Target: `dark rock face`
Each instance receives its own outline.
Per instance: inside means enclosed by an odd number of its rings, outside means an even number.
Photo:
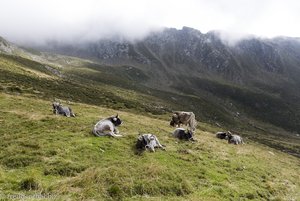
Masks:
[[[226,45],[220,38],[218,33],[212,32],[204,34],[197,30],[183,26],[183,30],[179,30],[172,28],[165,29],[160,32],[156,32],[152,33],[142,40],[131,42],[124,39],[105,39],[95,42],[91,42],[76,44],[65,44],[51,43],[44,49],[68,55],[92,59],[108,64],[120,64],[125,65],[132,64],[138,66],[142,66],[145,71],[157,71],[164,74],[171,74],[176,77],[180,75],[199,77],[207,76],[211,74],[233,82],[242,83],[250,79],[253,74],[257,75],[263,72],[284,74],[290,63],[300,63],[299,53],[300,47],[300,43],[298,39],[292,38],[283,39],[279,38],[271,40],[267,39],[252,38],[242,40],[233,46]]]

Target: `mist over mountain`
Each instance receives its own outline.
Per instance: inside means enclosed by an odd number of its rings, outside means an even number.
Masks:
[[[80,42],[74,43],[50,41],[44,46],[39,46],[39,50],[45,50],[67,55],[91,59],[105,64],[134,65],[138,68],[142,68],[151,72],[157,71],[161,75],[163,70],[167,70],[167,74],[177,76],[213,77],[218,76],[225,80],[237,83],[248,84],[251,79],[252,81],[261,79],[256,75],[269,76],[288,76],[290,70],[294,69],[298,69],[299,60],[298,56],[300,41],[298,38],[285,37],[279,37],[271,39],[265,39],[252,36],[244,39],[240,39],[233,45],[224,40],[220,32],[212,31],[204,34],[194,28],[184,27],[180,30],[173,28],[165,28],[163,31],[153,32],[143,39],[139,40],[131,41],[121,37],[117,37],[97,40],[92,42]],[[266,80],[262,77],[261,81]]]
[[[228,0],[209,1],[207,0],[178,0],[174,1],[168,0],[163,1],[155,0],[150,1],[146,0],[131,0],[127,2],[116,0],[107,1],[101,0],[89,0],[83,1],[73,0],[45,0],[41,2],[34,0],[27,0],[26,2],[18,0],[1,0],[1,6],[3,9],[0,15],[0,35],[8,40],[22,45],[35,43],[42,44],[49,40],[55,40],[63,42],[93,41],[114,36],[121,36],[129,40],[141,39],[153,31],[157,31],[164,27],[174,27],[180,30],[182,26],[192,27],[206,33],[212,30],[222,30],[222,38],[232,41],[242,38],[246,35],[252,34],[269,38],[284,35],[282,36],[300,37],[300,30],[296,25],[299,20],[300,2],[293,0],[280,1],[278,0],[254,0],[250,1]]]
[[[44,46],[39,46],[40,50],[61,54],[89,59],[102,65],[115,66],[126,66],[137,71],[134,79],[139,80],[139,84],[158,90],[180,93],[204,98],[208,102],[215,101],[226,108],[229,104],[233,104],[246,115],[249,115],[296,132],[300,132],[300,93],[298,89],[300,85],[300,45],[299,38],[285,37],[279,37],[271,39],[252,37],[241,39],[234,44],[224,41],[220,32],[213,31],[206,33],[202,33],[198,30],[184,26],[182,29],[166,28],[162,31],[153,32],[143,39],[132,41],[122,38],[102,39],[94,42],[68,43],[51,41]]]

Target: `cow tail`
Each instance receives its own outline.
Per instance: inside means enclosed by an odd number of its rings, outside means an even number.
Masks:
[[[189,121],[190,126],[193,132],[194,131],[195,131],[197,123],[195,119],[195,115],[192,111],[191,114]]]

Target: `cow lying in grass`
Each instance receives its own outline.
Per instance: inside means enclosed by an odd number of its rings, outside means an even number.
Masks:
[[[193,132],[189,130],[185,130],[184,128],[178,128],[173,131],[173,135],[174,137],[179,139],[182,140],[186,140],[195,141],[195,139],[193,137]]]
[[[161,149],[165,150],[164,145],[160,144],[160,143],[157,137],[153,134],[141,134],[140,136],[139,134],[136,144],[136,148],[140,150],[147,149],[148,149],[152,152],[155,152],[155,148],[163,148]]]
[[[123,135],[118,134],[119,132],[117,128],[116,127],[122,124],[122,122],[118,115],[118,113],[116,116],[112,116],[101,120],[95,125],[92,131],[93,134],[99,137],[102,136],[120,137]]]
[[[53,113],[57,115],[59,115],[57,114],[63,115],[67,117],[75,117],[75,114],[73,113],[71,108],[66,106],[64,106],[59,102],[54,102],[52,103],[53,109]]]
[[[228,136],[228,143],[231,144],[236,144],[234,145],[240,144],[244,144],[243,139],[238,135],[233,135],[229,130],[227,134]]]
[[[228,140],[228,136],[227,132],[217,132],[216,135],[217,138],[222,139]]]

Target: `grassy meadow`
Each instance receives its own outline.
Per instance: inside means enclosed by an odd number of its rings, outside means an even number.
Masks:
[[[229,145],[226,141],[217,139],[212,131],[218,129],[207,124],[199,122],[201,126],[196,133],[197,143],[181,142],[171,137],[172,129],[169,125],[168,116],[160,115],[145,116],[134,113],[116,110],[75,102],[69,103],[77,115],[76,119],[53,115],[51,109],[51,102],[25,95],[15,95],[0,93],[0,144],[1,148],[0,155],[0,199],[5,200],[10,200],[16,195],[26,195],[29,200],[39,200],[32,195],[53,195],[49,200],[300,200],[300,159],[246,139],[246,144],[241,146]],[[107,117],[118,113],[124,122],[119,129],[124,138],[94,137],[91,133],[92,126],[100,119]],[[138,133],[154,133],[166,147],[166,151],[158,150],[154,153],[146,152],[138,153],[134,148],[135,141]]]
[[[111,76],[107,68],[89,65],[78,59],[63,57],[48,56],[46,64],[15,56],[0,54],[0,200],[151,200],[155,201],[166,200],[216,200],[288,200],[292,201],[300,200],[300,159],[278,150],[286,150],[299,153],[299,137],[291,134],[266,123],[251,120],[252,131],[247,124],[239,124],[239,131],[247,144],[241,146],[229,145],[226,141],[217,139],[214,134],[217,130],[224,130],[240,121],[249,122],[249,119],[245,117],[238,119],[216,103],[209,103],[195,96],[186,98],[181,94],[162,92],[140,87],[129,79],[124,83],[127,68],[123,68],[124,76]],[[169,126],[170,115],[173,108],[181,110],[186,104],[194,105],[201,119],[210,121],[199,121],[196,133],[197,143],[175,140],[171,135],[174,128]],[[96,121],[118,113],[124,122],[119,129],[124,136],[120,138],[96,137],[90,133]],[[136,151],[134,146],[139,133],[152,133],[157,135],[161,143],[166,145],[166,151],[158,150],[154,153]],[[71,106],[76,115],[76,119],[53,115],[51,103],[54,98],[59,98],[63,104]],[[212,116],[220,116],[224,121],[213,119]],[[222,127],[218,126],[215,122],[220,122]]]

